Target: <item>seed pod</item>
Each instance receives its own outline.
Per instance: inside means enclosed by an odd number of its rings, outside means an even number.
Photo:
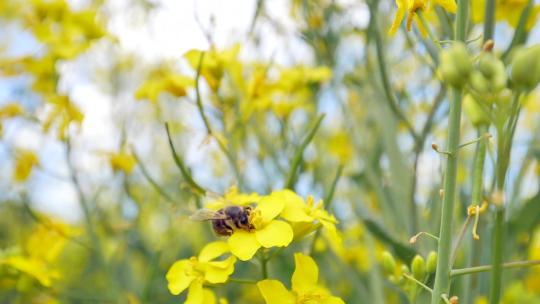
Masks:
[[[527,48],[523,48],[516,50],[512,57],[511,66],[511,78],[514,84],[518,87],[526,89],[533,89],[537,85],[540,80],[540,45]]]
[[[412,273],[415,278],[419,280],[423,280],[426,274],[426,267],[425,262],[423,257],[419,255],[416,255],[413,259],[412,263],[411,264]]]
[[[498,60],[493,53],[482,53],[479,58],[478,63],[478,68],[481,73],[488,79],[492,79],[495,75],[497,71],[497,60]]]
[[[384,251],[382,254],[382,264],[384,271],[390,274],[394,273],[396,269],[396,263],[394,257],[388,251]]]
[[[431,251],[428,255],[426,265],[426,271],[429,273],[435,273],[437,265],[437,259],[438,257],[437,252],[433,251]]]
[[[488,116],[485,112],[471,95],[467,94],[463,99],[463,107],[464,111],[467,116],[471,121],[474,126],[478,126],[483,124],[487,124],[490,122]]]

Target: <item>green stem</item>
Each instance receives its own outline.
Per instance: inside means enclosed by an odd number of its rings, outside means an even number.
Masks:
[[[485,161],[487,144],[486,140],[479,140],[477,146],[475,153],[473,173],[472,197],[472,205],[481,205],[483,200],[482,198],[483,190],[483,181],[484,165]],[[477,129],[478,136],[485,136],[488,130],[488,125],[480,125]]]
[[[416,12],[419,17],[420,21],[426,30],[429,38],[433,43],[435,45],[436,45],[439,50],[441,49],[441,46],[439,42],[436,38],[432,31],[430,26],[421,10],[419,10]]]
[[[187,167],[183,161],[178,155],[174,146],[171,136],[168,123],[165,123],[165,127],[169,145],[172,153],[173,159],[175,163],[180,170],[184,178],[191,187],[199,194],[204,195],[206,192],[206,190],[197,184],[192,177]]]
[[[484,23],[484,42],[489,41],[487,40],[493,39],[494,30],[495,18],[495,12],[496,4],[495,0],[486,0],[485,8]]]
[[[503,264],[502,263],[504,247],[504,230],[503,232],[505,208],[502,206],[497,207],[495,220],[495,224],[493,229],[492,258],[492,272],[490,284],[490,304],[499,304],[500,300],[501,283],[502,275]]]
[[[172,203],[175,203],[174,199],[164,190],[150,174],[140,158],[133,148],[131,149],[132,153],[143,175],[156,191],[160,195],[167,200]]]
[[[265,255],[264,252],[261,251],[259,257],[260,262],[261,266],[261,275],[262,279],[267,279],[268,277],[268,269],[267,264],[268,260]]]
[[[460,133],[461,111],[461,94],[460,90],[454,90],[450,107],[448,143],[448,151],[452,153],[447,157],[446,169],[444,183],[444,194],[441,218],[441,223],[438,246],[438,254],[437,269],[435,279],[434,291],[432,295],[431,303],[436,304],[440,303],[442,293],[448,294],[450,283],[449,277],[450,269],[451,250],[452,236],[451,237],[454,206],[457,182],[456,183],[458,159],[458,152]],[[460,5],[463,6],[463,1],[460,1]]]
[[[296,184],[297,174],[298,168],[302,160],[304,151],[313,138],[317,131],[321,123],[325,116],[325,114],[321,114],[317,119],[308,134],[304,139],[301,144],[297,149],[293,158],[291,167],[285,184],[285,188],[289,189],[293,189],[295,182]]]
[[[484,266],[479,266],[460,269],[453,269],[450,274],[452,278],[453,277],[464,275],[479,273],[484,272],[491,271],[493,267],[492,265],[482,265]],[[502,268],[506,269],[517,268],[528,267],[533,266],[540,265],[540,260],[532,260],[528,261],[522,261],[503,263]]]

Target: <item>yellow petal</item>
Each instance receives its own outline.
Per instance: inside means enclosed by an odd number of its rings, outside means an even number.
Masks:
[[[211,283],[223,283],[227,281],[229,276],[234,272],[234,265],[236,261],[236,257],[232,256],[223,261],[209,262],[205,270],[205,277],[204,275],[205,280]]]
[[[257,204],[256,210],[260,212],[263,222],[268,222],[272,220],[279,215],[282,211],[284,207],[284,202],[279,195],[272,195],[263,197],[258,205]]]
[[[214,293],[212,290],[205,288],[203,290],[203,303],[206,304],[215,304],[216,302],[216,298]]]
[[[198,279],[197,279],[193,281],[189,287],[188,295],[186,300],[184,304],[207,304],[203,302],[204,298],[203,287],[202,280]]]
[[[301,253],[295,253],[295,263],[296,267],[291,280],[292,284],[292,289],[297,292],[306,291],[312,290],[317,287],[318,275],[318,268],[316,264],[312,258],[308,256]]]
[[[324,300],[321,304],[345,304],[345,303],[341,298],[332,296]]]
[[[229,252],[229,245],[225,242],[221,241],[217,241],[208,244],[203,248],[199,254],[198,259],[199,261],[204,262],[208,262],[222,255],[227,252]]]
[[[179,260],[173,264],[167,273],[166,278],[168,282],[168,289],[173,295],[177,295],[184,291],[192,282],[195,278],[195,277],[187,275],[187,269],[191,268],[191,264],[189,260]]]
[[[306,205],[303,199],[298,195],[292,191],[288,190],[283,190],[272,193],[273,196],[279,197],[284,203],[284,208],[282,212],[281,211],[281,216],[289,221],[294,222],[310,222],[314,220],[313,217],[309,216],[306,212]]]
[[[392,36],[396,33],[405,15],[406,9],[407,11],[406,6],[401,6],[401,8],[398,4],[398,9],[397,9],[395,17],[391,27],[388,32],[389,35]]]
[[[228,240],[229,247],[232,253],[241,260],[246,261],[252,258],[257,251],[262,245],[256,239],[255,233],[251,233],[246,231],[238,230],[231,235]]]
[[[281,247],[286,246],[290,244],[294,236],[292,228],[289,224],[283,221],[278,220],[274,220],[269,223],[263,228],[255,232],[256,238],[257,240],[263,247],[268,248],[276,246]]]
[[[292,304],[296,302],[294,295],[289,292],[280,281],[274,280],[264,280],[258,282],[257,285],[262,295],[265,300],[266,304]]]

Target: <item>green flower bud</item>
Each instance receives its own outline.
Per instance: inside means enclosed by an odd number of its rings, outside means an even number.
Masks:
[[[426,265],[426,271],[429,273],[435,273],[437,265],[437,259],[438,257],[437,252],[433,251],[431,251],[428,255]]]
[[[490,91],[489,88],[490,85],[489,80],[484,77],[483,74],[477,71],[475,71],[471,74],[470,79],[470,84],[473,89],[479,93],[487,93]]]
[[[485,78],[489,79],[493,79],[500,71],[501,64],[504,72],[504,65],[492,52],[486,53],[485,52],[480,55],[478,62],[478,70],[482,73]]]
[[[511,66],[511,79],[516,86],[526,89],[533,89],[537,85],[540,80],[540,62],[538,58],[540,58],[540,45],[527,48],[523,48],[516,50],[512,57]]]
[[[390,273],[390,274],[395,272],[396,268],[396,263],[394,257],[388,251],[384,251],[382,254],[382,265],[385,272]]]
[[[474,126],[478,126],[482,124],[489,124],[489,117],[476,101],[471,95],[466,95],[463,99],[463,107],[464,111],[467,116],[471,121]]]
[[[413,259],[412,263],[411,264],[412,273],[415,278],[419,280],[423,280],[426,274],[426,265],[423,257],[419,255],[416,255]]]
[[[472,70],[472,62],[468,52],[464,43],[460,42],[454,43],[447,49],[442,52],[441,57],[440,73],[444,80],[454,87],[461,87],[464,85]]]

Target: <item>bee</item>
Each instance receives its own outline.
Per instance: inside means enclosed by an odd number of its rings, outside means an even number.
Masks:
[[[233,206],[235,205],[225,207],[216,211],[205,209],[200,209],[190,216],[190,220],[201,221],[212,221],[212,228],[217,235],[224,236],[231,236],[235,230],[241,230],[250,231],[256,228],[251,224],[250,219],[253,210],[251,206]]]

